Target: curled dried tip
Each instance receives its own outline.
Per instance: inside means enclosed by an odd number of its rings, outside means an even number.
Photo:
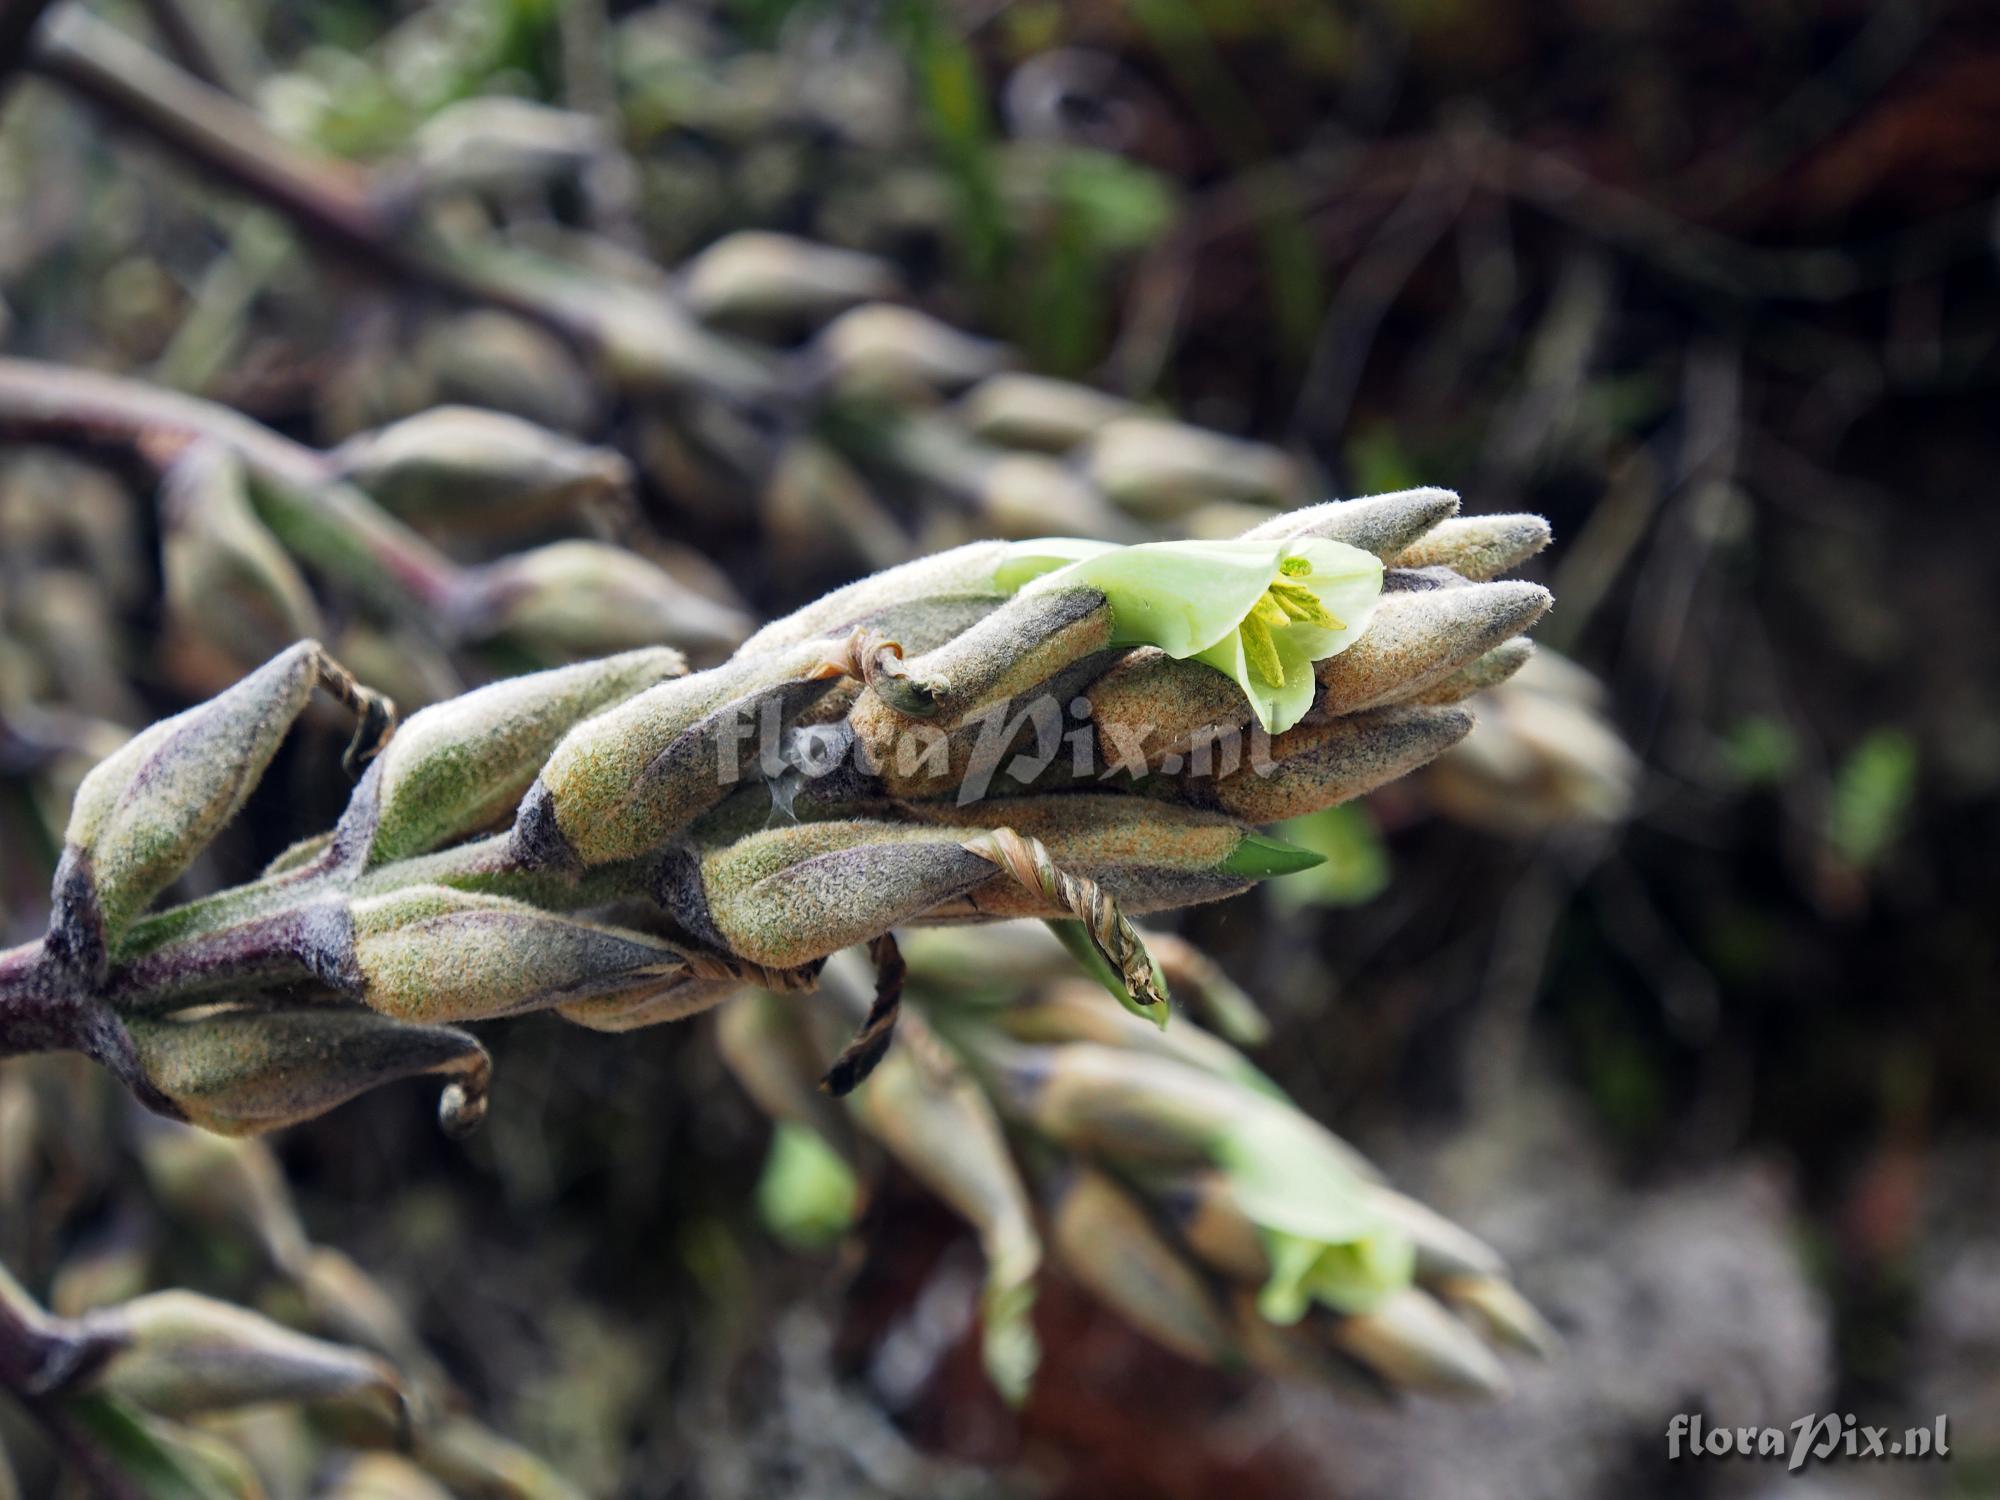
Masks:
[[[1165,1008],[1166,998],[1157,985],[1153,962],[1137,932],[1105,890],[1095,881],[1060,870],[1044,843],[1007,828],[996,828],[963,843],[965,849],[996,864],[1007,876],[1080,922],[1092,945],[1119,975],[1132,999],[1141,1006]]]
[[[842,640],[830,646],[824,658],[805,675],[812,680],[846,677],[880,689],[885,680],[909,678],[901,643],[866,625],[858,625]]]
[[[439,1126],[449,1138],[462,1139],[476,1131],[486,1118],[490,1100],[490,1060],[482,1058],[482,1066],[475,1077],[449,1083],[440,1093],[438,1111]]]
[[[842,1050],[821,1080],[821,1088],[834,1097],[845,1097],[866,1080],[887,1053],[893,1039],[908,969],[892,933],[883,933],[868,944],[869,955],[876,968],[876,989],[874,999],[860,1028]]]

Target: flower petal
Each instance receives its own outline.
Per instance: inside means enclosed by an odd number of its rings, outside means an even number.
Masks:
[[[1033,579],[1031,588],[1098,587],[1112,604],[1115,644],[1152,644],[1176,657],[1194,656],[1235,631],[1275,578],[1285,543],[1229,541],[1149,543],[1105,549]],[[1023,543],[1018,558],[1003,564],[996,577],[1002,583],[1036,561],[1085,544],[1060,541]]]

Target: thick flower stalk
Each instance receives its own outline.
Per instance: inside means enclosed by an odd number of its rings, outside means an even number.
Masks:
[[[1258,826],[1354,797],[1435,757],[1471,727],[1457,701],[1521,662],[1517,638],[1549,603],[1540,588],[1464,579],[1453,559],[1486,574],[1536,549],[1546,529],[1520,517],[1498,557],[1493,528],[1449,528],[1456,497],[1431,489],[1301,509],[1232,542],[1103,550],[1068,542],[974,543],[858,581],[761,630],[724,664],[690,675],[675,652],[654,648],[498,683],[423,710],[389,736],[385,707],[314,643],[301,643],[217,698],[147,731],[91,773],[76,796],[44,940],[0,956],[0,1053],[68,1047],[97,1057],[155,1110],[225,1131],[254,1131],[309,1116],[381,1081],[420,1072],[444,1074],[447,1123],[470,1126],[484,1109],[485,1053],[459,1025],[547,1008],[599,1030],[620,1031],[705,1010],[738,986],[810,990],[833,953],[866,948],[880,973],[875,1003],[831,1077],[844,1092],[890,1052],[900,998],[896,929],[1021,917],[1055,921],[1126,1002],[1163,1022],[1162,990],[1130,916],[1219,899],[1316,861]],[[335,829],[284,854],[260,879],[163,911],[154,905],[237,809],[316,688],[358,712],[355,762],[370,761]],[[1295,1266],[1300,1288],[1331,1286],[1337,1267]]]

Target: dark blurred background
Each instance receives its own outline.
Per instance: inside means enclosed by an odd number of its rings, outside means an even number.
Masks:
[[[2000,10],[1968,3],[1221,3],[1217,0],[667,4],[494,0],[419,5],[227,0],[247,96],[283,134],[362,162],[391,162],[431,115],[470,94],[511,93],[597,112],[621,148],[614,168],[558,187],[536,212],[664,267],[743,227],[777,229],[891,260],[916,306],[1060,374],[1286,452],[1320,495],[1446,484],[1476,511],[1540,511],[1558,540],[1528,571],[1556,591],[1538,686],[1511,688],[1462,753],[1304,831],[1336,857],[1319,872],[1185,918],[1278,1024],[1262,1065],[1405,1184],[1494,1239],[1571,1348],[1503,1405],[1362,1412],[1329,1395],[1185,1366],[1061,1284],[1043,1296],[1043,1378],[1019,1413],[985,1389],[970,1328],[972,1247],[945,1211],[892,1173],[838,1254],[791,1255],[760,1231],[751,1197],[767,1128],[718,1064],[704,1022],[607,1038],[532,1018],[492,1028],[500,1106],[470,1145],[442,1140],[421,1090],[372,1095],[282,1140],[314,1230],[399,1287],[432,1343],[497,1422],[598,1494],[1489,1495],[1982,1495],[2000,1491],[2000,963],[1991,857],[2000,840],[2000,523],[1987,491],[2000,465]],[[0,276],[8,351],[148,376],[214,397],[317,445],[449,396],[453,307],[264,210],[33,73],[13,80],[0,121]],[[153,508],[115,493],[99,557],[70,542],[53,590],[34,494],[82,507],[75,461],[19,446],[0,456],[0,602],[9,696],[132,727],[197,695],[164,646]],[[639,457],[646,522],[712,561],[756,613],[779,611],[862,569],[852,550],[703,493],[631,400],[585,382],[577,428]],[[1665,1462],[1664,1421],[1691,1409],[1740,1426],[1835,1410],[1899,1426],[1951,1415],[1949,1464],[1836,1464],[1793,1479],[1766,1465]],[[325,743],[289,752],[207,879],[240,878],[340,806]],[[59,818],[22,755],[6,794],[5,937],[36,932]],[[162,47],[153,7],[104,5],[100,18]],[[922,537],[922,492],[891,506]]]

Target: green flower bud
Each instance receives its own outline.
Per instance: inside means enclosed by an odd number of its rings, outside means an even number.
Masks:
[[[514,1500],[584,1500],[583,1492],[535,1455],[468,1418],[456,1415],[425,1429],[422,1448],[424,1467],[448,1486],[453,1495],[504,1496]],[[419,1500],[419,1496],[400,1497],[396,1500]]]
[[[687,263],[682,274],[682,291],[691,310],[706,322],[759,329],[790,328],[817,321],[854,304],[892,295],[897,289],[894,271],[878,257],[767,231],[743,230],[722,237]]]
[[[277,1402],[308,1402],[361,1397],[376,1403],[398,1425],[406,1424],[406,1399],[395,1371],[375,1356],[299,1333],[245,1309],[188,1291],[158,1292],[88,1316],[85,1326],[120,1339],[124,1344],[93,1379],[92,1388],[168,1416],[206,1414]]]
[[[993,373],[1007,361],[1003,346],[974,337],[914,309],[886,303],[872,303],[845,312],[828,324],[808,347],[827,380],[846,395],[906,399],[960,387]]]
[[[391,511],[414,523],[452,534],[503,535],[539,527],[593,504],[630,503],[633,479],[629,464],[616,451],[582,444],[513,415],[466,406],[439,406],[381,429],[350,438],[330,455],[339,475],[359,486]]]
[[[1147,534],[1106,501],[1099,492],[1067,466],[1039,454],[1009,453],[993,457],[980,466],[972,500],[983,522],[1001,536],[1027,538],[1042,536],[1059,527],[1071,534],[1120,542],[1141,542]]]
[[[1466,737],[1473,727],[1472,715],[1459,708],[1399,707],[1353,715],[1318,725],[1302,725],[1272,740],[1270,765],[1262,767],[1253,762],[1217,779],[1187,778],[1159,783],[1251,824],[1279,822],[1359,797],[1431,761]]]
[[[187,1019],[133,1019],[128,1025],[146,1077],[190,1123],[226,1136],[255,1134],[312,1118],[382,1084],[424,1073],[443,1073],[453,1078],[440,1102],[440,1118],[453,1132],[471,1128],[483,1114],[490,1062],[484,1049],[466,1033],[440,1027],[395,1024],[369,1012],[321,1006],[302,1010],[233,1010]]]
[[[1278,515],[1244,533],[1243,540],[1282,540],[1314,537],[1341,542],[1371,553],[1385,561],[1400,556],[1428,532],[1457,513],[1460,498],[1452,491],[1428,487],[1344,501],[1327,502]]]
[[[929,598],[999,593],[993,581],[994,572],[1008,554],[1009,543],[984,540],[909,561],[838,588],[789,615],[770,622],[750,635],[737,652],[738,659],[768,654],[775,650],[844,636],[861,621],[891,607]]]
[[[254,1244],[271,1267],[288,1276],[302,1271],[311,1250],[278,1161],[264,1142],[237,1138],[144,1116],[145,1126],[136,1135],[140,1164],[154,1196],[177,1221],[224,1240]]]
[[[430,321],[418,345],[418,357],[441,401],[509,413],[564,434],[590,431],[600,426],[600,400],[597,390],[570,347],[546,329],[515,315],[491,310],[477,310]]]
[[[1163,1237],[1141,1205],[1104,1173],[1078,1166],[1065,1173],[1053,1187],[1048,1205],[1051,1247],[1071,1276],[1150,1338],[1189,1359],[1208,1364],[1234,1364],[1238,1353],[1225,1314],[1196,1269]]]
[[[652,987],[564,1002],[554,1008],[566,1020],[590,1030],[615,1034],[688,1018],[716,1007],[742,989],[741,983],[732,979],[705,979],[689,973],[665,979]]]
[[[593,997],[651,990],[685,971],[681,951],[643,934],[548,913],[522,902],[434,886],[414,886],[354,902],[354,962],[362,998],[372,1009],[402,1021],[425,1023],[486,1019]]]
[[[608,148],[603,125],[592,116],[506,96],[492,95],[458,101],[432,115],[414,135],[408,169],[423,190],[432,193],[451,191],[507,192],[572,178]]]
[[[1424,776],[1422,792],[1442,811],[1473,826],[1512,836],[1527,836],[1558,827],[1614,824],[1628,814],[1639,773],[1639,761],[1603,714],[1599,700],[1603,688],[1589,674],[1551,651],[1540,650],[1507,682],[1476,700],[1480,729]]]
[[[764,542],[772,551],[775,572],[788,577],[817,577],[833,566],[858,564],[869,569],[884,567],[908,553],[908,535],[858,472],[832,448],[810,437],[798,437],[784,445],[759,502]]]
[[[591,656],[666,642],[697,652],[733,646],[750,627],[742,613],[683,584],[655,564],[623,548],[586,540],[557,542],[503,559],[470,573],[462,606],[469,634],[482,638],[506,633],[542,650]]]
[[[1086,584],[1074,587],[1043,589],[1014,598],[947,643],[908,661],[904,674],[872,685],[873,696],[898,714],[923,717],[944,730],[1043,683],[1068,666],[1113,644],[1114,616],[1103,592]]]
[[[375,1452],[355,1455],[342,1465],[330,1489],[325,1492],[325,1500],[452,1500],[452,1493],[417,1465],[392,1453]]]
[[[1279,1095],[1275,1085],[1242,1054],[1189,1021],[1161,1029],[1153,1019],[1102,1004],[1090,985],[1071,980],[1047,985],[1028,998],[1000,1009],[992,1016],[992,1024],[1017,1041],[1039,1045],[1090,1042],[1172,1060],[1262,1092]],[[1171,947],[1174,935],[1149,933],[1146,941]]]
[[[1451,1309],[1482,1327],[1491,1337],[1540,1359],[1553,1358],[1562,1345],[1560,1336],[1510,1283],[1497,1274],[1467,1274],[1440,1277],[1429,1289]]]
[[[104,1457],[112,1472],[141,1487],[140,1493],[150,1496],[197,1497],[201,1500],[261,1500],[265,1493],[262,1480],[250,1461],[232,1444],[210,1432],[165,1420],[106,1393],[71,1396],[64,1403],[66,1414]]]
[[[903,1019],[904,1043],[887,1054],[862,1086],[848,1096],[848,1106],[863,1130],[977,1230],[988,1269],[982,1307],[985,1364],[990,1378],[1011,1403],[1023,1401],[1040,1353],[1030,1318],[1042,1252],[1026,1191],[1010,1154],[1002,1127],[986,1097],[962,1071],[936,1077],[915,1054],[927,1042],[936,1045],[913,1016]]]
[[[1507,1393],[1510,1381],[1495,1355],[1473,1333],[1422,1290],[1407,1286],[1383,1299],[1363,1314],[1329,1320],[1323,1336],[1335,1349],[1360,1362],[1394,1387],[1431,1393],[1494,1397]]]
[[[365,693],[312,640],[295,645],[222,694],[144,731],[86,776],[74,800],[56,886],[51,945],[85,966],[102,962],[103,949],[200,853],[243,804],[317,684],[326,686],[365,710],[364,732],[379,728],[389,715],[385,702]]]
[[[1153,520],[1175,518],[1207,500],[1259,501],[1277,505],[1296,504],[1304,485],[1295,464],[1281,452],[1262,444],[1239,441],[1174,421],[1134,415],[1113,421],[1097,430],[1083,459],[1088,478],[1120,507]]]
[[[594,866],[651,853],[720,801],[744,779],[760,750],[760,716],[767,706],[788,722],[834,687],[837,677],[822,671],[828,645],[810,643],[787,652],[737,658],[719,668],[661,683],[579,724],[558,743],[523,803],[513,836],[523,858],[535,863]]]
[[[958,413],[968,430],[979,439],[1009,447],[1034,449],[1056,454],[1066,452],[1112,422],[1134,414],[1133,404],[1085,385],[1028,374],[1005,372],[988,377],[964,396],[958,404]]]
[[[852,1167],[859,1159],[854,1125],[846,1101],[835,1101],[819,1084],[839,1043],[834,1033],[839,1023],[824,1007],[800,1004],[796,997],[753,989],[724,1005],[717,1014],[715,1028],[718,1048],[727,1067],[758,1107],[773,1119],[807,1127]]]
[[[1506,573],[1547,547],[1552,532],[1546,519],[1529,513],[1457,517],[1443,521],[1396,556],[1391,565],[1402,568],[1447,567],[1471,581],[1485,581]]]
[[[968,848],[990,840],[992,829],[952,823],[959,809],[915,805],[908,812],[936,820],[934,827],[863,819],[796,824],[755,831],[701,857],[697,888],[680,889],[672,914],[692,931],[713,934],[717,946],[773,969],[793,968],[918,918],[1074,918],[1083,914],[1053,898],[1043,886],[996,873],[993,859]],[[1093,881],[1129,912],[1166,909],[1235,894],[1260,876],[1299,866],[1286,858],[1299,852],[1222,817],[1185,807],[1162,817],[1163,805],[1126,796],[1077,794],[1006,799],[1004,807],[1009,830],[1043,845],[1061,872]]]
[[[1547,590],[1528,583],[1507,582],[1386,594],[1367,634],[1348,651],[1320,663],[1316,672],[1322,691],[1307,720],[1314,722],[1420,696],[1507,639],[1529,628],[1553,602]]]
[[[321,634],[319,610],[296,565],[255,513],[248,496],[241,459],[218,443],[191,444],[166,471],[161,484],[162,566],[167,611],[176,628],[219,654],[232,677],[292,642]]]
[[[504,680],[418,712],[406,721],[371,773],[372,784],[358,792],[343,822],[342,838],[367,844],[364,868],[423,853],[490,824],[513,809],[565,734],[592,715],[686,671],[679,652],[655,646],[604,659]]]
[[[1526,638],[1517,638],[1503,643],[1450,676],[1405,700],[1412,705],[1445,706],[1462,702],[1476,694],[1498,686],[1512,678],[1527,665],[1535,653],[1535,645]]]

